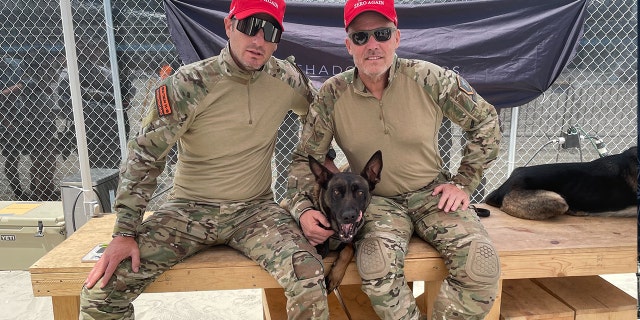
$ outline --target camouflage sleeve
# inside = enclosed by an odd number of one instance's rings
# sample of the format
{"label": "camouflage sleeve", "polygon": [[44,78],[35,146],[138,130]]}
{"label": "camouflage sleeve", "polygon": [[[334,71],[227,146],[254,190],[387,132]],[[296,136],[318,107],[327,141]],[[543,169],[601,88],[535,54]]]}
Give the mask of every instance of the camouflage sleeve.
{"label": "camouflage sleeve", "polygon": [[461,126],[467,143],[463,148],[461,161],[457,174],[453,177],[453,181],[462,185],[468,186],[468,190],[475,190],[479,184],[484,170],[497,158],[501,136],[498,117],[495,107],[483,99],[464,78],[450,70],[446,70],[440,80],[441,90],[438,98],[444,114],[453,122]]}
{"label": "camouflage sleeve", "polygon": [[335,100],[331,83],[326,83],[319,91],[309,109],[303,128],[300,142],[292,154],[292,163],[289,171],[288,184],[288,196],[287,198],[288,208],[295,219],[299,221],[300,215],[306,210],[313,207],[311,194],[315,183],[315,179],[310,171],[308,163],[308,155],[312,156],[316,159],[322,162],[325,157],[333,139],[333,104]]}
{"label": "camouflage sleeve", "polygon": [[310,103],[312,102],[317,93],[317,90],[313,84],[303,71],[299,67],[295,62],[295,56],[289,56],[284,60],[289,63],[295,71],[296,76],[297,80],[291,80],[295,82],[296,91],[299,91],[303,99],[299,103],[295,103],[292,107],[292,111],[298,115],[300,120],[304,123],[308,112]]}
{"label": "camouflage sleeve", "polygon": [[[193,119],[192,115],[195,108],[194,95],[203,87],[195,80],[179,72],[174,76],[167,78],[155,91],[155,98],[149,105],[146,116],[142,121],[141,128],[137,135],[128,142],[128,159],[121,167],[120,180],[114,207],[116,211],[117,219],[114,229],[114,234],[121,233],[134,235],[142,220],[144,212],[157,186],[157,177],[163,172],[166,162],[166,156],[179,137],[186,129],[189,122]],[[190,81],[185,81],[188,77]]]}

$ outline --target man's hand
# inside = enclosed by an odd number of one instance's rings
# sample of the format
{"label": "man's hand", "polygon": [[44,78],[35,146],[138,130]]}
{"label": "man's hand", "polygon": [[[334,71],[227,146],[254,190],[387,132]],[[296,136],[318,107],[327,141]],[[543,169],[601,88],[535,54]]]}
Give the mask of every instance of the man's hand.
{"label": "man's hand", "polygon": [[[311,245],[315,246],[319,244],[323,243],[335,232],[331,230],[324,229],[326,228],[330,228],[330,224],[325,215],[319,211],[311,209],[305,212],[301,215],[300,220],[300,224],[303,232],[305,236],[308,240]],[[324,228],[321,226],[326,226]]]}
{"label": "man's hand", "polygon": [[456,211],[460,206],[463,211],[467,209],[470,203],[470,199],[469,195],[457,186],[453,184],[445,183],[447,184],[442,184],[435,187],[432,195],[442,194],[438,203],[438,208],[444,210],[444,212]]}
{"label": "man's hand", "polygon": [[104,288],[112,276],[120,262],[131,256],[132,262],[132,268],[134,272],[138,272],[140,264],[140,254],[137,242],[134,237],[116,236],[109,244],[102,255],[89,274],[84,284],[87,288],[91,289],[102,276],[103,279],[100,288]]}

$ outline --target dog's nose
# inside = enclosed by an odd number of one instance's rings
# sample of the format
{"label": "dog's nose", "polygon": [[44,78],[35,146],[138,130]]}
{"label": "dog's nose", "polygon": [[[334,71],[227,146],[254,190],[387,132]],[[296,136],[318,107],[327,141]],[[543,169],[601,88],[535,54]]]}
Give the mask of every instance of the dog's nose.
{"label": "dog's nose", "polygon": [[358,217],[358,212],[355,210],[347,210],[349,211],[345,211],[343,217],[345,223],[351,223],[355,222]]}

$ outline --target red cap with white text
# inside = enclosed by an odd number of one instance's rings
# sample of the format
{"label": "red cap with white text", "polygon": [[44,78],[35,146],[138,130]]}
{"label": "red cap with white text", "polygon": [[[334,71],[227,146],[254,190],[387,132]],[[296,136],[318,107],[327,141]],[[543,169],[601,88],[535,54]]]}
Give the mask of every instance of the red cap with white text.
{"label": "red cap with white text", "polygon": [[397,28],[398,20],[393,0],[347,0],[344,10],[344,17],[345,29],[348,28],[349,24],[360,14],[366,11],[371,11],[379,13],[394,23]]}
{"label": "red cap with white text", "polygon": [[284,0],[232,0],[228,18],[235,17],[240,20],[255,14],[264,13],[271,15],[279,24],[283,31],[284,29],[283,22],[285,11],[285,4]]}

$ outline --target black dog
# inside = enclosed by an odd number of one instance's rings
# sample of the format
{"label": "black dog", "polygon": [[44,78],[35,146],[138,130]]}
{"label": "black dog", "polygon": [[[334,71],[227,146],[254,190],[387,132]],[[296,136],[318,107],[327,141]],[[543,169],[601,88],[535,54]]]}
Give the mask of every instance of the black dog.
{"label": "black dog", "polygon": [[499,208],[506,213],[516,217],[535,220],[540,220],[563,214],[580,215],[625,216],[637,215],[637,194],[638,160],[637,147],[634,146],[619,154],[606,156],[589,162],[548,164],[516,168],[508,179],[497,189],[489,194],[485,199],[486,203]]}
{"label": "black dog", "polygon": [[[378,149],[369,160],[360,174],[345,172],[333,173],[309,155],[309,166],[316,179],[316,185],[314,189],[314,204],[327,218],[331,225],[330,229],[335,231],[334,237],[342,243],[338,246],[339,256],[333,264],[326,279],[328,293],[332,291],[341,283],[347,266],[354,256],[354,250],[351,242],[364,223],[363,215],[371,200],[371,192],[379,181],[382,168],[382,153]],[[329,253],[329,238],[325,243],[315,246],[323,258]]]}

